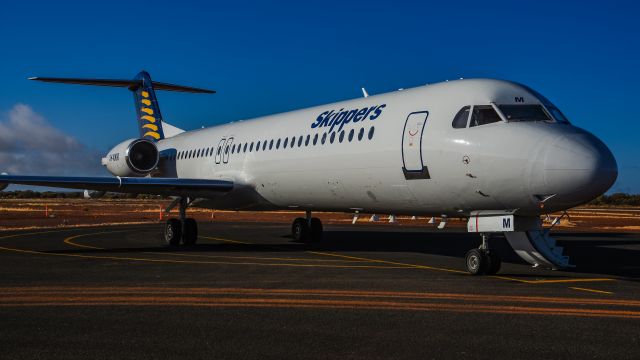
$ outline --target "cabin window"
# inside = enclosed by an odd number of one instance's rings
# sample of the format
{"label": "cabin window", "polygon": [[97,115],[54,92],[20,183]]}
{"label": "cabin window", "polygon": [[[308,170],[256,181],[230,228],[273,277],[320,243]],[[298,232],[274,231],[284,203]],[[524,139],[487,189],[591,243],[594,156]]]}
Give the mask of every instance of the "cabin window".
{"label": "cabin window", "polygon": [[499,122],[502,120],[491,105],[475,105],[473,108],[469,127],[479,126],[492,123]]}
{"label": "cabin window", "polygon": [[314,136],[313,141],[313,142],[314,147],[317,143],[318,139],[318,135],[317,132]]}
{"label": "cabin window", "polygon": [[299,136],[298,143],[298,147],[301,147],[303,140],[303,136],[301,136],[303,135]]}
{"label": "cabin window", "polygon": [[249,152],[252,152],[253,151],[254,143],[255,142],[251,142],[249,149]]}
{"label": "cabin window", "polygon": [[372,126],[369,131],[368,134],[368,139],[370,140],[372,139],[374,135],[375,128],[376,127]]}
{"label": "cabin window", "polygon": [[324,145],[326,141],[327,133],[324,133],[321,140],[321,144]]}
{"label": "cabin window", "polygon": [[292,149],[295,145],[295,137],[294,135],[291,139],[290,145],[291,143],[291,147]]}
{"label": "cabin window", "polygon": [[335,134],[337,133],[333,132],[332,131],[330,138],[330,143],[333,144],[335,139]]}
{"label": "cabin window", "polygon": [[358,134],[358,139],[360,142],[363,138],[364,134],[364,128],[361,128]]}
{"label": "cabin window", "polygon": [[269,150],[272,150],[274,144],[274,140],[271,140],[269,144]]}
{"label": "cabin window", "polygon": [[466,106],[459,110],[459,111],[455,116],[452,123],[452,127],[457,129],[462,128],[466,128],[467,126],[468,121],[470,112],[470,106]]}
{"label": "cabin window", "polygon": [[307,135],[306,138],[305,142],[305,146],[308,146],[310,141],[311,136],[309,135]]}
{"label": "cabin window", "polygon": [[281,139],[279,138],[276,143],[276,149],[279,149],[281,143]]}
{"label": "cabin window", "polygon": [[248,143],[245,143],[243,149],[243,153],[246,153],[247,149],[247,147]]}
{"label": "cabin window", "polygon": [[258,140],[256,147],[256,151],[259,151],[260,149],[261,142],[259,141]]}
{"label": "cabin window", "polygon": [[339,142],[341,143],[343,142],[345,133],[343,129],[340,133],[339,138]]}
{"label": "cabin window", "polygon": [[551,121],[551,119],[547,113],[541,105],[498,105],[498,107],[508,121]]}
{"label": "cabin window", "polygon": [[353,139],[354,135],[355,132],[354,129],[351,129],[349,133],[348,138],[348,139],[350,143]]}
{"label": "cabin window", "polygon": [[265,151],[267,146],[267,140],[265,140],[264,142],[263,140],[262,150]]}

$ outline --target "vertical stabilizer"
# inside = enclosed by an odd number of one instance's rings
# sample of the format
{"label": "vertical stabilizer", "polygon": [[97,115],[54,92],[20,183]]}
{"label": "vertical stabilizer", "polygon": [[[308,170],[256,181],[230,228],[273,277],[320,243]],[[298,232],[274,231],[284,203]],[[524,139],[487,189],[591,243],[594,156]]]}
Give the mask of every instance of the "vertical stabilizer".
{"label": "vertical stabilizer", "polygon": [[162,127],[162,118],[153,86],[150,75],[146,71],[142,71],[134,78],[142,83],[140,86],[130,88],[134,95],[134,101],[136,109],[140,137],[152,141],[157,141],[164,138],[164,133]]}

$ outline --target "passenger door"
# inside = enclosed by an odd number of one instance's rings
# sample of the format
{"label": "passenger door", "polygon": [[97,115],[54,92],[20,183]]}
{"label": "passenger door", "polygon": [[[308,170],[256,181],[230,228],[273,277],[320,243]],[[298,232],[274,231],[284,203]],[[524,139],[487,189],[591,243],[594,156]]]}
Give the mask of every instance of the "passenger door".
{"label": "passenger door", "polygon": [[216,164],[220,164],[221,162],[222,157],[222,153],[224,150],[224,145],[226,141],[226,138],[222,138],[219,143],[216,149],[215,162]]}
{"label": "passenger door", "polygon": [[228,163],[230,151],[231,151],[231,147],[235,138],[231,137],[227,140],[225,147],[224,145],[223,163]]}
{"label": "passenger door", "polygon": [[430,178],[427,166],[424,164],[422,152],[423,141],[423,134],[429,113],[425,111],[410,113],[405,122],[402,138],[402,157],[403,165],[402,169],[406,180],[421,179],[428,179]]}

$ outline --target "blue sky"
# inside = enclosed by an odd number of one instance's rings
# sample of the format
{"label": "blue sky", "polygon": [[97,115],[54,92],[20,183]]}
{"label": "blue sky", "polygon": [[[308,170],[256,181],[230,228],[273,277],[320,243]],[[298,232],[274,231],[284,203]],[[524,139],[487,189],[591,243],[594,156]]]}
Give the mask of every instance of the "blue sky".
{"label": "blue sky", "polygon": [[[143,68],[156,80],[218,89],[214,96],[160,92],[158,96],[164,119],[186,129],[190,129],[361,96],[362,85],[372,94],[455,78],[490,77],[520,81],[543,93],[561,108],[574,124],[595,133],[609,145],[619,162],[620,178],[612,190],[640,193],[639,126],[637,111],[640,56],[640,32],[636,24],[640,6],[631,1],[587,2],[538,1],[532,2],[417,2],[276,1],[174,2],[69,2],[7,1],[0,13],[0,124],[11,130],[11,123],[41,121],[66,142],[61,154],[72,160],[80,148],[84,155],[66,166],[44,155],[18,156],[17,152],[33,153],[38,150],[26,144],[15,146],[11,156],[0,156],[0,165],[38,161],[48,173],[103,173],[98,157],[119,141],[137,134],[131,94],[121,89],[42,84],[24,80],[30,76],[62,76],[131,78]],[[26,168],[15,165],[14,169],[37,173],[36,168]]]}

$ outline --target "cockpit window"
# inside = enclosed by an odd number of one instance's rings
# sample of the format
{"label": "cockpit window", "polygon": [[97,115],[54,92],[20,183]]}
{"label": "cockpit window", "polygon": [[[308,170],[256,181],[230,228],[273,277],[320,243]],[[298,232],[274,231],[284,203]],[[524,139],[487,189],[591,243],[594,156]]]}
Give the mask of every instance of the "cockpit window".
{"label": "cockpit window", "polygon": [[552,116],[557,122],[565,124],[569,124],[568,120],[556,106],[549,100],[544,96],[531,88],[522,84],[518,84],[533,94],[542,103]]}
{"label": "cockpit window", "polygon": [[543,105],[497,105],[502,112],[508,121],[550,121],[552,120],[542,106]]}
{"label": "cockpit window", "polygon": [[568,120],[560,110],[553,105],[549,104],[545,104],[547,109],[555,119],[557,122],[565,124],[569,124]]}
{"label": "cockpit window", "polygon": [[471,127],[483,125],[502,121],[500,117],[491,105],[477,105],[473,107],[473,109],[470,124],[469,126]]}
{"label": "cockpit window", "polygon": [[457,113],[453,120],[452,125],[453,128],[466,128],[467,126],[470,110],[470,106],[465,106]]}

